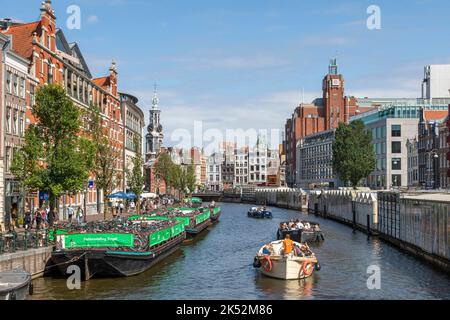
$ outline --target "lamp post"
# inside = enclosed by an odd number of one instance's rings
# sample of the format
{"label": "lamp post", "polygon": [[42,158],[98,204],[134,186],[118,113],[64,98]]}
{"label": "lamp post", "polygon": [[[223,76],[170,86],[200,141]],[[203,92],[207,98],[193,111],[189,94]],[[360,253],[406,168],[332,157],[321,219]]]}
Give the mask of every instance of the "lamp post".
{"label": "lamp post", "polygon": [[428,161],[428,175],[429,179],[427,179],[426,185],[428,185],[428,180],[430,180],[432,188],[435,189],[436,189],[436,180],[434,176],[433,178],[433,173],[435,166],[433,162],[432,161],[432,155],[434,160],[440,159],[439,158],[438,150],[434,149],[428,152],[427,151]]}

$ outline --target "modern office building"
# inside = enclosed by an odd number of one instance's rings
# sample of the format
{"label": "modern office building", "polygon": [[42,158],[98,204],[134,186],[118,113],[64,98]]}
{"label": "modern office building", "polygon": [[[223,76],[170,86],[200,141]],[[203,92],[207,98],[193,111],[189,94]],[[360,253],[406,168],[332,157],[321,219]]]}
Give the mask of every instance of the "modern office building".
{"label": "modern office building", "polygon": [[372,131],[372,135],[374,148],[376,152],[376,169],[364,183],[368,187],[379,190],[381,189],[402,188],[408,187],[408,160],[407,143],[418,136],[418,128],[421,110],[425,109],[429,117],[433,118],[438,117],[443,113],[447,111],[447,105],[432,105],[422,99],[400,99],[391,104],[387,104],[377,109],[351,118],[351,122],[359,119],[363,121],[367,129]]}
{"label": "modern office building", "polygon": [[335,139],[335,129],[333,129],[310,135],[300,140],[297,145],[297,165],[300,169],[297,176],[298,187],[306,189],[317,187],[335,188],[341,185],[340,181],[334,173],[332,161],[333,161],[333,150],[332,146]]}

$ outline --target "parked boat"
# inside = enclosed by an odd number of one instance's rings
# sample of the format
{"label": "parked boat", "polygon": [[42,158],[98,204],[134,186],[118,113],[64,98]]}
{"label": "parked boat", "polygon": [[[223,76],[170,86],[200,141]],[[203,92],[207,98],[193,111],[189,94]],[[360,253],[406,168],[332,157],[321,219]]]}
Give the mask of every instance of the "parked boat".
{"label": "parked boat", "polygon": [[218,222],[221,215],[221,208],[219,207],[214,207],[209,209],[211,212],[211,218],[210,216],[211,221],[213,224]]}
{"label": "parked boat", "polygon": [[272,212],[264,208],[260,208],[252,207],[248,212],[248,217],[252,218],[263,219],[272,219],[273,217]]}
{"label": "parked boat", "polygon": [[32,294],[32,279],[30,274],[26,271],[22,269],[15,269],[10,271],[0,272],[0,300],[25,300],[29,294]]}
{"label": "parked boat", "polygon": [[176,251],[187,237],[182,222],[174,220],[162,220],[144,221],[136,220],[123,223],[117,222],[108,222],[106,226],[102,223],[99,227],[94,223],[85,227],[83,231],[74,232],[61,228],[55,232],[56,242],[56,249],[52,254],[51,259],[54,267],[57,267],[61,274],[66,275],[68,266],[76,265],[81,269],[83,280],[88,280],[93,277],[120,277],[140,274]]}
{"label": "parked boat", "polygon": [[258,269],[263,275],[274,278],[286,280],[303,279],[310,277],[315,270],[320,270],[320,266],[318,261],[314,254],[309,249],[306,245],[296,242],[293,243],[299,250],[300,254],[296,254],[292,253],[288,255],[283,255],[283,241],[275,241],[262,247],[257,254],[254,260],[253,266]]}
{"label": "parked boat", "polygon": [[306,221],[293,221],[281,223],[279,228],[277,232],[277,240],[281,240],[286,238],[286,235],[290,235],[291,239],[297,242],[304,243],[321,242],[325,239],[322,231],[320,227],[319,223]]}
{"label": "parked boat", "polygon": [[187,204],[188,204],[193,208],[198,208],[202,207],[203,200],[202,199],[197,197],[192,197],[194,198],[188,198],[184,199],[184,203]]}

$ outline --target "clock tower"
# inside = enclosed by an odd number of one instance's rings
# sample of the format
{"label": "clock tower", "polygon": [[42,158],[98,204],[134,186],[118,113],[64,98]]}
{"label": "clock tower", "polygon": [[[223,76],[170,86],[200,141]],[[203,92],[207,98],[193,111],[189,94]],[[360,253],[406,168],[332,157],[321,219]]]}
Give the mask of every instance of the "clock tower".
{"label": "clock tower", "polygon": [[158,106],[159,102],[157,95],[157,87],[155,83],[154,96],[152,103],[152,107],[150,111],[150,115],[149,124],[147,128],[146,143],[146,161],[155,160],[158,156],[160,152],[163,142],[164,135],[162,134],[163,128],[160,122],[160,117],[161,111]]}

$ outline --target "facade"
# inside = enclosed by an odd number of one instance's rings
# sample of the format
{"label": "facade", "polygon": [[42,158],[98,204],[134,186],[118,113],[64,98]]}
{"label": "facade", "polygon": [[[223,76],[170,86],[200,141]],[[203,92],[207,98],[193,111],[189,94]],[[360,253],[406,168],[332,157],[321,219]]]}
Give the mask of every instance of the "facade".
{"label": "facade", "polygon": [[249,184],[257,186],[263,186],[267,185],[267,152],[268,154],[267,146],[265,142],[260,136],[255,146],[255,147],[249,149]]}
{"label": "facade", "polygon": [[328,73],[324,78],[322,88],[323,96],[315,100],[309,104],[302,103],[295,110],[291,118],[286,121],[285,128],[286,175],[286,181],[289,187],[293,187],[296,183],[295,179],[299,174],[300,168],[297,167],[297,145],[298,141],[309,135],[337,128],[340,122],[348,123],[350,117],[373,109],[372,105],[368,104],[364,106],[360,106],[356,98],[345,96],[345,81],[343,75],[338,73],[338,67],[336,59],[332,59],[330,63]]}
{"label": "facade", "polygon": [[[37,88],[52,83],[60,84],[66,91],[68,95],[82,112],[86,112],[91,104],[99,106],[105,133],[113,148],[119,155],[123,155],[123,136],[124,132],[120,101],[117,88],[117,72],[115,63],[112,63],[108,76],[99,78],[93,78],[79,47],[76,43],[69,43],[61,29],[56,27],[56,17],[50,0],[45,0],[40,7],[41,12],[39,21],[28,23],[3,23],[0,32],[12,38],[12,51],[23,58],[29,60],[28,73],[30,80],[37,82],[37,87],[30,87],[30,95],[32,96]],[[82,206],[86,202],[87,214],[100,212],[101,208],[102,191],[87,188],[88,182],[86,180],[86,192],[79,194],[62,196],[62,207],[69,203],[75,206]],[[116,175],[120,182],[118,188],[123,185],[123,159],[121,156],[117,162]],[[27,124],[36,122],[31,113],[31,108],[26,108]],[[41,205],[36,198],[30,206],[36,206]],[[95,180],[94,176],[89,180]]]}
{"label": "facade", "polygon": [[[26,113],[33,103],[34,97],[34,92],[37,82],[32,80],[28,75],[29,60],[22,57],[11,50],[11,41],[5,49],[4,56],[5,61],[4,104],[4,115],[5,113],[3,138],[4,148],[4,159],[3,163],[4,173],[4,198],[5,227],[9,228],[13,218],[18,221],[22,221],[24,216],[27,199],[24,190],[20,187],[20,183],[12,173],[11,168],[15,152],[24,145],[24,141],[26,124]],[[30,91],[33,95],[30,100]]]}
{"label": "facade", "polygon": [[340,186],[339,180],[334,173],[333,168],[333,150],[332,146],[335,138],[335,129],[331,129],[323,132],[308,136],[299,141],[297,148],[297,156],[298,162],[297,164],[300,169],[297,178],[298,184],[301,188],[308,189],[319,187],[335,188]]}
{"label": "facade", "polygon": [[267,186],[274,187],[279,187],[280,185],[279,175],[278,175],[280,168],[280,162],[279,151],[277,150],[270,150],[270,148],[267,152]]}
{"label": "facade", "polygon": [[[133,159],[138,156],[143,157],[142,142],[142,134],[145,123],[145,119],[143,111],[137,106],[138,99],[130,94],[120,93],[121,104],[123,116],[121,117],[125,120],[124,127],[124,155],[123,159],[124,167],[124,171],[133,170]],[[127,179],[124,179],[124,190],[128,190]],[[135,139],[139,140],[139,145],[134,146]]]}
{"label": "facade", "polygon": [[286,186],[286,155],[284,147],[284,143],[279,145],[279,158],[280,164],[278,172],[278,180],[281,188]]}
{"label": "facade", "polygon": [[222,181],[224,189],[230,189],[234,188],[235,176],[235,156],[237,148],[237,143],[222,142],[219,146],[219,151],[223,154],[222,173]]}
{"label": "facade", "polygon": [[447,156],[449,154],[450,150],[448,142],[449,136],[449,130],[447,124],[449,117],[447,117],[439,126],[438,131],[439,129],[439,147],[438,151],[439,161],[439,183],[438,188],[443,189],[449,189],[450,185],[450,181],[449,177],[448,172],[450,168],[449,160]]}
{"label": "facade", "polygon": [[196,191],[200,190],[199,189],[203,184],[204,180],[203,169],[204,165],[203,160],[203,156],[202,151],[198,148],[193,146],[190,150],[190,157],[194,168],[195,176]]}
{"label": "facade", "polygon": [[408,188],[418,188],[420,187],[419,180],[419,176],[418,153],[418,143],[417,138],[413,138],[415,139],[408,139],[407,144],[408,171],[408,182],[407,184]]}
{"label": "facade", "polygon": [[[365,123],[366,128],[372,132],[372,141],[376,155],[376,170],[365,181],[365,186],[370,187],[376,190],[383,190],[395,188],[404,188],[408,187],[408,161],[407,142],[412,140],[418,136],[418,127],[420,116],[420,111],[425,108],[433,115],[438,115],[446,111],[447,106],[439,105],[432,106],[428,105],[424,105],[422,99],[405,100],[401,103],[384,106],[372,111],[351,118],[351,122],[360,119]],[[420,141],[419,143],[419,154],[420,152]],[[419,168],[420,166],[420,156],[419,158]]]}
{"label": "facade", "polygon": [[206,170],[207,182],[207,189],[210,191],[222,191],[223,189],[222,181],[221,177],[222,169],[221,170],[223,154],[218,153],[214,153],[207,158]]}
{"label": "facade", "polygon": [[[4,201],[3,197],[4,193],[4,125],[3,121],[0,121],[0,232],[5,231],[5,222]],[[0,118],[3,119],[5,110],[4,103],[4,90],[5,58],[4,54],[3,49],[10,39],[0,33]]]}
{"label": "facade", "polygon": [[234,186],[237,187],[241,187],[246,186],[249,182],[249,156],[248,151],[249,149],[247,145],[236,150],[235,159],[235,170],[234,179],[235,177]]}
{"label": "facade", "polygon": [[450,98],[450,65],[429,65],[424,68],[424,78],[422,86],[422,99],[433,99]]}
{"label": "facade", "polygon": [[424,109],[420,110],[420,120],[418,128],[418,148],[419,170],[419,183],[423,188],[430,189],[438,189],[441,184],[440,181],[440,156],[443,156],[440,151],[441,146],[439,128],[445,121],[448,115],[448,111],[434,112]]}

